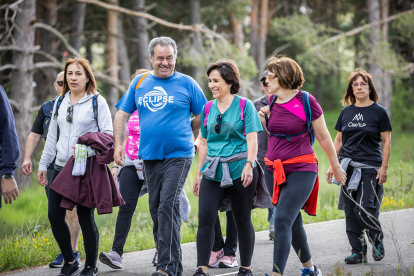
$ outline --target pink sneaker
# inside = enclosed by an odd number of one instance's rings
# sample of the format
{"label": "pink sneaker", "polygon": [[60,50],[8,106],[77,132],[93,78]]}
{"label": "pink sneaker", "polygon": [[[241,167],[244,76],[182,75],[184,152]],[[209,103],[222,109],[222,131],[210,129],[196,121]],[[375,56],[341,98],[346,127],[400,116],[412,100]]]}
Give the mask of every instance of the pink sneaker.
{"label": "pink sneaker", "polygon": [[222,268],[230,268],[237,267],[238,265],[236,258],[231,256],[223,256],[219,264],[219,267]]}
{"label": "pink sneaker", "polygon": [[223,257],[224,256],[224,252],[223,249],[221,250],[216,252],[212,251],[210,257],[209,263],[209,267],[215,268],[216,267],[219,265],[220,261]]}

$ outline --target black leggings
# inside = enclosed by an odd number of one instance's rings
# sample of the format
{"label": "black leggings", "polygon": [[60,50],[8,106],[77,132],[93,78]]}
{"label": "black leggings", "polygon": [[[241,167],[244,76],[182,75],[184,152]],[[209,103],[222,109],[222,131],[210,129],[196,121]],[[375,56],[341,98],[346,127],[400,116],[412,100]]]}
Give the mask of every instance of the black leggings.
{"label": "black leggings", "polygon": [[[66,209],[60,207],[62,196],[57,193],[52,189],[49,189],[49,196],[48,215],[54,237],[58,244],[61,252],[64,258],[65,262],[72,262],[74,259],[71,243],[71,237],[69,229],[65,219],[66,213]],[[85,266],[95,267],[97,258],[99,242],[99,233],[94,218],[94,208],[88,208],[83,206],[77,205],[77,212],[80,226],[82,231],[86,256]],[[52,183],[60,172],[60,171],[55,168],[52,178]]]}
{"label": "black leggings", "polygon": [[241,266],[250,267],[254,248],[255,234],[251,219],[251,213],[253,200],[258,182],[259,176],[258,168],[253,168],[253,180],[247,187],[243,187],[241,178],[233,180],[233,185],[227,188],[221,188],[220,183],[203,177],[200,185],[199,200],[199,222],[197,236],[197,266],[208,266],[210,255],[213,247],[214,235],[214,227],[217,217],[219,208],[228,189],[231,199],[231,206],[234,218],[236,224],[238,237],[241,242],[239,244],[240,252]]}
{"label": "black leggings", "polygon": [[[310,250],[308,246],[306,233],[303,226],[302,217],[300,211],[310,195],[313,189],[317,174],[313,172],[303,171],[286,174],[287,183],[282,186],[276,210],[275,219],[274,253],[273,260],[273,271],[278,273],[283,274],[289,254],[292,245],[302,263],[308,262],[311,258]],[[273,173],[266,169],[265,174],[271,174],[273,179]]]}
{"label": "black leggings", "polygon": [[131,225],[132,217],[136,208],[140,191],[145,180],[140,180],[137,174],[136,166],[127,166],[121,169],[119,176],[120,187],[120,192],[122,197],[126,204],[121,206],[120,206],[117,218],[115,231],[115,235],[113,243],[112,250],[117,252],[121,257],[123,254],[123,250]]}

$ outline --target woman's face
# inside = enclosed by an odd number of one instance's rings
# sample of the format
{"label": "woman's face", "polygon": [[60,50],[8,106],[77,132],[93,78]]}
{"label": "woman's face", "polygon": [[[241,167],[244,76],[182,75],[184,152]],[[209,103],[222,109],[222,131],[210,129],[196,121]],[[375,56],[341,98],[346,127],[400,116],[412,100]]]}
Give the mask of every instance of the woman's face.
{"label": "woman's face", "polygon": [[367,98],[369,98],[369,94],[370,92],[368,83],[360,76],[358,76],[358,78],[352,83],[353,93],[356,99],[360,100],[364,100]]}
{"label": "woman's face", "polygon": [[266,78],[267,87],[264,87],[265,91],[270,94],[276,94],[276,93],[281,87],[279,84],[279,82],[277,77],[275,77],[275,74],[269,71]]}
{"label": "woman's face", "polygon": [[77,63],[73,63],[68,66],[66,75],[66,79],[70,90],[75,93],[85,92],[86,90],[86,85],[89,80],[86,75],[83,66]]}
{"label": "woman's face", "polygon": [[221,76],[220,72],[216,69],[212,71],[211,71],[208,77],[208,85],[215,99],[219,99],[231,94],[230,91],[232,84],[228,84]]}

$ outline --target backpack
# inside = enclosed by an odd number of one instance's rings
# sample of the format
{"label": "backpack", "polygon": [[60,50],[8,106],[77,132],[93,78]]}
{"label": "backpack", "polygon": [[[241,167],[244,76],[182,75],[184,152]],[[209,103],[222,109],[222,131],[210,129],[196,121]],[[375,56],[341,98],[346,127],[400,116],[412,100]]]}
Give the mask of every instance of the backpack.
{"label": "backpack", "polygon": [[[97,125],[99,133],[100,131],[100,130],[98,122],[98,106],[97,99],[99,95],[99,94],[95,95],[94,95],[92,99],[92,103],[94,115],[94,119]],[[59,97],[57,100],[56,110],[53,116],[53,118],[57,118],[59,111],[60,106],[63,100],[63,96],[59,96]],[[58,134],[59,132],[59,126],[58,128]]]}
{"label": "backpack", "polygon": [[[269,131],[270,134],[279,138],[286,138],[289,142],[291,141],[290,137],[292,137],[300,135],[307,131],[309,133],[310,137],[310,141],[311,145],[313,145],[315,140],[315,134],[311,126],[311,110],[309,100],[309,92],[304,91],[300,91],[302,92],[302,102],[304,110],[306,116],[306,120],[307,128],[300,132],[295,134],[276,134],[272,133]],[[272,94],[269,98],[270,104],[269,103],[269,108],[271,109],[274,103],[276,98]],[[267,114],[265,116],[267,131],[268,129],[268,122],[269,120]]]}
{"label": "backpack", "polygon": [[[243,123],[243,126],[244,130],[243,134],[246,135],[245,126],[244,115],[244,111],[246,103],[246,99],[242,97],[240,97],[240,105],[241,115],[241,119]],[[210,101],[206,103],[204,111],[205,115],[204,123],[203,126],[206,127],[207,125],[207,121],[208,117],[213,101]]]}

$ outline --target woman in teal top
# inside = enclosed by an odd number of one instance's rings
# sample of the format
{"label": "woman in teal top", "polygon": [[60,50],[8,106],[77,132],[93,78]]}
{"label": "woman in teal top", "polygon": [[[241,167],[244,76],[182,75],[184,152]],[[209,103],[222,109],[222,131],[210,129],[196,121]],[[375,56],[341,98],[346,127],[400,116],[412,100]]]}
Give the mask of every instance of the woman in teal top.
{"label": "woman in teal top", "polygon": [[259,173],[255,160],[257,153],[257,133],[263,130],[255,108],[252,102],[236,95],[239,91],[241,82],[237,66],[233,61],[221,60],[209,66],[207,73],[210,89],[215,100],[205,105],[201,114],[201,122],[204,122],[207,113],[207,121],[201,128],[201,140],[199,153],[197,173],[193,189],[194,194],[199,197],[199,220],[197,236],[197,264],[198,268],[194,276],[207,276],[207,268],[211,251],[213,246],[214,232],[214,226],[219,208],[226,194],[230,194],[232,210],[238,233],[241,265],[238,275],[252,276],[250,266],[253,253],[255,238],[255,232],[251,220],[251,211],[254,197],[258,183]]}

